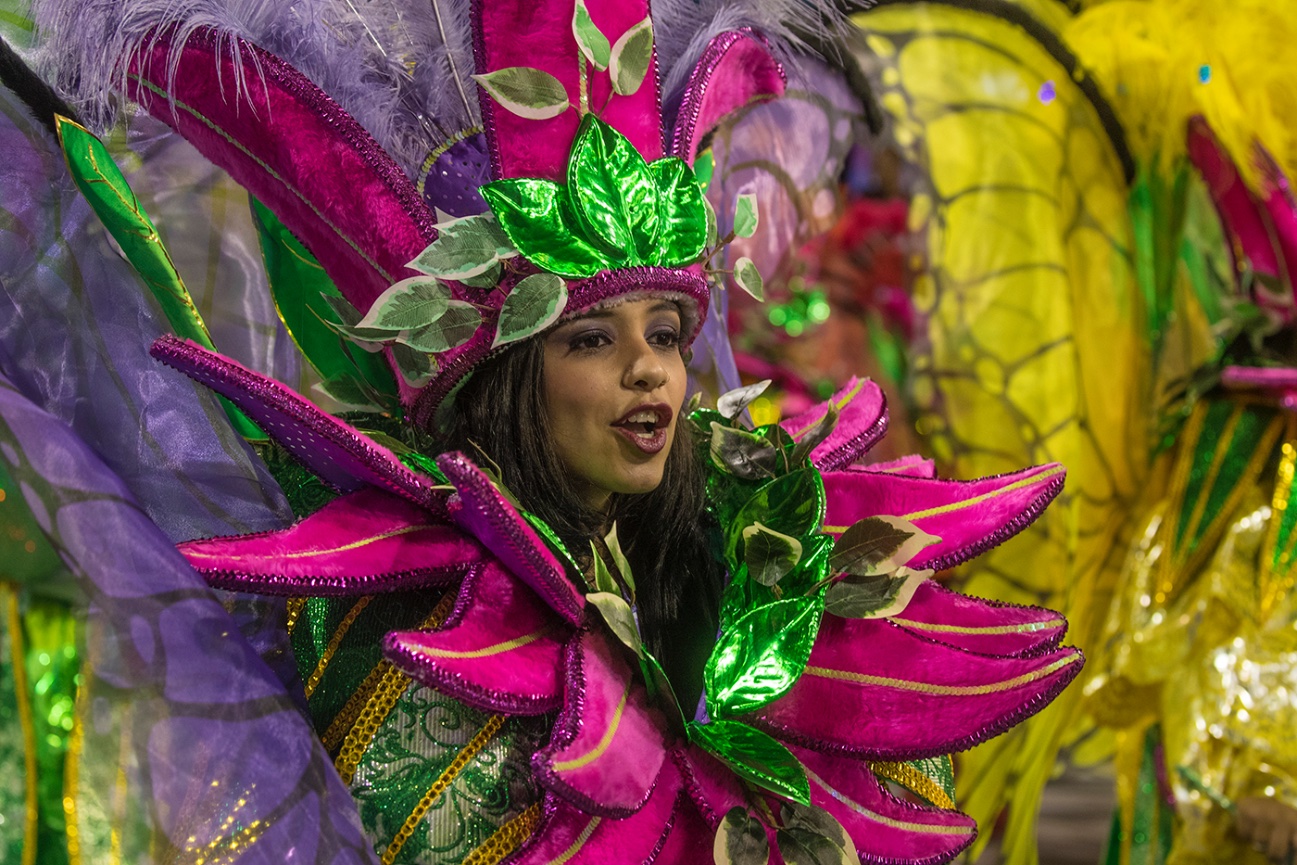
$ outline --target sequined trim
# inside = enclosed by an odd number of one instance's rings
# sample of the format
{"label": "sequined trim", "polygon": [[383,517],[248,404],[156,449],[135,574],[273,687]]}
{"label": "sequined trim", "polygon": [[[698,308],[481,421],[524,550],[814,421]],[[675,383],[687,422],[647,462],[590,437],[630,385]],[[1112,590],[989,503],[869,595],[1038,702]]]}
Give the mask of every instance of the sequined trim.
{"label": "sequined trim", "polygon": [[563,865],[576,856],[603,820],[599,817],[593,817],[570,847],[557,857],[549,861],[546,865]]}
{"label": "sequined trim", "polygon": [[950,625],[915,621],[899,617],[890,617],[888,621],[917,630],[935,633],[946,633],[976,635],[988,635],[1030,633],[1062,627],[1067,624],[1066,619],[1060,616],[1046,621],[997,626],[985,626],[981,627]]}
{"label": "sequined trim", "polygon": [[863,816],[872,821],[889,827],[917,833],[940,835],[971,835],[976,831],[970,826],[943,826],[896,820],[876,813],[864,807],[830,785],[808,768],[807,775],[810,780],[822,787],[835,799],[854,812]]}
{"label": "sequined trim", "polygon": [[372,697],[386,674],[393,668],[392,664],[384,659],[379,661],[349,698],[320,738],[326,749],[331,752],[339,745],[355,725],[361,713]]}
{"label": "sequined trim", "polygon": [[953,811],[957,805],[936,782],[908,763],[888,762],[876,762],[869,765],[875,775],[895,782],[921,797],[936,807]]}
{"label": "sequined trim", "polygon": [[1276,474],[1276,481],[1272,501],[1272,514],[1262,557],[1260,621],[1265,621],[1294,588],[1292,562],[1297,533],[1290,529],[1282,550],[1278,549],[1280,531],[1286,521],[1291,519],[1287,513],[1292,492],[1294,477],[1297,472],[1297,446],[1293,441],[1297,418],[1289,414],[1287,422],[1286,440],[1282,446],[1281,457]]}
{"label": "sequined trim", "polygon": [[472,852],[462,861],[461,865],[496,865],[513,852],[534,832],[540,821],[541,815],[541,804],[537,802],[503,825],[480,846]]}
{"label": "sequined trim", "polygon": [[35,729],[29,695],[25,661],[26,654],[22,638],[22,623],[20,618],[17,598],[13,585],[0,582],[0,598],[4,604],[6,625],[9,631],[11,664],[17,706],[24,747],[25,794],[24,837],[22,865],[34,865],[37,848],[37,837],[39,826],[39,817]]}
{"label": "sequined trim", "polygon": [[322,653],[314,669],[304,684],[305,696],[309,699],[318,686],[341,643],[358,617],[372,600],[373,596],[362,596],[349,610],[339,624]]}
{"label": "sequined trim", "polygon": [[809,665],[805,669],[805,675],[855,683],[926,693],[941,696],[974,696],[998,693],[1022,686],[1046,677],[1070,665],[1083,662],[1082,655],[1076,654],[1056,661],[1041,669],[1005,680],[978,685],[944,685],[883,677]]}
{"label": "sequined trim", "polygon": [[64,770],[64,792],[63,805],[65,820],[65,827],[70,865],[82,865],[79,824],[77,817],[77,803],[79,796],[79,765],[84,749],[84,733],[88,720],[89,703],[86,686],[83,684],[77,691],[74,709],[74,724],[70,735]]}
{"label": "sequined trim", "polygon": [[433,804],[472,760],[495,736],[505,721],[504,716],[496,714],[490,717],[485,724],[433,783],[414,808],[381,856],[382,865],[391,865]]}
{"label": "sequined trim", "polygon": [[286,603],[286,629],[289,635],[292,635],[305,608],[307,599],[303,597],[289,598]]}
{"label": "sequined trim", "polygon": [[619,727],[631,690],[632,680],[628,680],[627,685],[614,712],[607,729],[598,743],[584,755],[568,760],[553,762],[552,769],[556,772],[560,772],[583,768],[601,757],[610,745]]}

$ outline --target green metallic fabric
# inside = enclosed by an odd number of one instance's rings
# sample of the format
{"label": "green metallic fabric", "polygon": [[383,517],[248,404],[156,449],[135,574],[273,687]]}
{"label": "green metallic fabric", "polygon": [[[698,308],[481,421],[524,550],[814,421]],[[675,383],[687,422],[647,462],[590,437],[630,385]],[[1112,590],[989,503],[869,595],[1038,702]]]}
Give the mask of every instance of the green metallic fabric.
{"label": "green metallic fabric", "polygon": [[12,628],[17,615],[17,586],[0,582],[0,648],[0,762],[6,769],[0,776],[0,861],[25,864],[33,860],[24,858],[23,854],[28,844],[28,836],[37,824],[29,823],[35,780],[31,759],[34,755],[34,744],[31,740],[31,723],[30,702],[20,699],[19,672],[15,666],[15,659],[23,656],[21,629]]}
{"label": "green metallic fabric", "polygon": [[545,270],[567,277],[587,277],[608,269],[642,266],[684,267],[697,261],[707,241],[707,214],[700,187],[689,165],[674,156],[647,163],[624,136],[592,114],[585,115],[568,159],[566,185],[535,178],[508,178],[483,185],[481,192],[508,238],[524,257]]}

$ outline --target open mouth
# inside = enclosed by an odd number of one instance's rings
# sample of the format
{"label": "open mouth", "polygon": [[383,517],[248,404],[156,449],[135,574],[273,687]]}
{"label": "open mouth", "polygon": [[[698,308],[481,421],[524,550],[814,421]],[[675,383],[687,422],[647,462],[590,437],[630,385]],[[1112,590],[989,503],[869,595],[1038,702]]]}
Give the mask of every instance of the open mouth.
{"label": "open mouth", "polygon": [[673,417],[673,411],[664,403],[638,406],[613,423],[613,427],[633,444],[646,453],[656,453],[665,446],[667,429]]}

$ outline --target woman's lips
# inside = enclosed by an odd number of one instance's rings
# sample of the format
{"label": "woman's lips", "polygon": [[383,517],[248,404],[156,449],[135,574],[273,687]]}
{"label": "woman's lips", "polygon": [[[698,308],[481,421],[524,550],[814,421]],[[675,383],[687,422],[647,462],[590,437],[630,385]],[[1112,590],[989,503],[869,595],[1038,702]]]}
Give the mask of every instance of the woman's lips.
{"label": "woman's lips", "polygon": [[666,446],[667,432],[674,412],[667,404],[646,404],[635,407],[610,425],[628,441],[644,453],[651,455],[659,452]]}

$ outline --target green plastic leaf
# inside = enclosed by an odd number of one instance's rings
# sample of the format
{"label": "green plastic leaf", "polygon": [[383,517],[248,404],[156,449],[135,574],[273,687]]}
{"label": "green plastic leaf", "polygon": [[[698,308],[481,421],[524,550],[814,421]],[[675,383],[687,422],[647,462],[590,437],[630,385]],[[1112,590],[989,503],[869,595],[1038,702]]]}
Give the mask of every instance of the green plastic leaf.
{"label": "green plastic leaf", "polygon": [[636,588],[630,564],[621,547],[617,534],[617,526],[615,521],[610,531],[605,537],[604,541],[613,561],[632,594],[632,602]]}
{"label": "green plastic leaf", "polygon": [[770,529],[758,522],[742,531],[745,561],[751,578],[766,587],[774,585],[800,563],[803,550],[801,542],[795,538]]}
{"label": "green plastic leaf", "polygon": [[328,327],[347,339],[366,352],[377,353],[383,351],[383,345],[396,339],[400,333],[385,330],[370,328],[350,327],[346,325],[325,322]]}
{"label": "green plastic leaf", "polygon": [[779,463],[778,452],[766,437],[746,430],[725,426],[712,421],[709,453],[711,460],[716,467],[737,477],[749,480],[774,477]]}
{"label": "green plastic leaf", "polygon": [[373,412],[381,412],[385,410],[383,405],[375,400],[373,391],[357,378],[350,376],[339,376],[341,377],[318,383],[314,387],[344,408],[350,410]]}
{"label": "green plastic leaf", "polygon": [[743,560],[741,530],[758,522],[786,535],[803,538],[817,531],[823,520],[825,503],[824,489],[820,473],[812,467],[795,470],[762,485],[742,506],[734,516],[728,539],[728,548],[737,560]]}
{"label": "green plastic leaf", "polygon": [[692,722],[688,725],[691,740],[725,762],[736,774],[758,786],[791,800],[808,805],[810,801],[810,789],[804,768],[788,749],[767,734],[739,721],[714,719],[705,725]]}
{"label": "green plastic leaf", "polygon": [[824,606],[822,598],[818,596],[787,598],[752,610],[738,619],[720,638],[705,666],[704,676],[708,713],[712,718],[725,718],[753,711],[776,700],[788,691],[802,674],[815,640]]}
{"label": "green plastic leaf", "polygon": [[706,214],[706,235],[705,248],[710,249],[716,247],[719,241],[719,234],[717,217],[714,208],[709,199],[704,196],[703,201]]}
{"label": "green plastic leaf", "polygon": [[839,409],[830,402],[827,407],[826,414],[812,427],[802,433],[792,456],[793,465],[799,464],[808,457],[813,450],[830,435],[835,428],[839,418]]}
{"label": "green plastic leaf", "polygon": [[748,814],[745,808],[736,806],[726,814],[717,829],[713,850],[713,860],[716,865],[767,865],[770,858],[770,847],[764,824]]}
{"label": "green plastic leaf", "polygon": [[490,289],[499,284],[503,271],[502,265],[497,261],[479,275],[459,278],[458,281],[467,286],[475,288]]}
{"label": "green plastic leaf", "polygon": [[481,324],[481,314],[473,305],[462,301],[450,301],[446,310],[437,321],[424,327],[401,334],[397,339],[411,348],[428,353],[438,353],[463,344],[471,338]]}
{"label": "green plastic leaf", "polygon": [[767,379],[750,385],[737,388],[727,392],[720,397],[717,402],[717,411],[726,418],[732,420],[737,417],[750,404],[765,392],[771,384],[771,380]]}
{"label": "green plastic leaf", "polygon": [[890,573],[871,576],[849,576],[833,584],[825,594],[825,611],[844,618],[880,618],[898,615],[904,611],[920,584],[931,576],[931,570],[913,570],[901,567]]}
{"label": "green plastic leaf", "polygon": [[644,650],[640,656],[640,667],[650,698],[663,708],[673,732],[683,737],[687,734],[685,718],[671,684],[660,664],[650,652]]}
{"label": "green plastic leaf", "polygon": [[594,592],[586,595],[586,601],[597,609],[615,636],[639,656],[643,654],[642,642],[632,609],[625,599],[613,592]]}
{"label": "green plastic leaf", "polygon": [[684,266],[696,261],[705,248],[707,241],[707,213],[702,192],[693,173],[684,161],[674,157],[669,157],[647,164],[658,190],[660,229],[658,264],[669,267]]}
{"label": "green plastic leaf", "polygon": [[567,202],[567,191],[563,186],[548,180],[529,178],[512,178],[492,182],[480,187],[480,191],[512,244],[524,257],[545,270],[567,277],[586,277],[615,266],[621,259],[611,259],[584,237]]}
{"label": "green plastic leaf", "polygon": [[758,220],[757,197],[755,193],[743,193],[736,198],[733,231],[737,237],[751,237],[755,232],[758,226]]}
{"label": "green plastic leaf", "polygon": [[698,185],[704,193],[709,190],[714,173],[715,161],[712,149],[709,147],[697,155],[693,165],[693,169]]}
{"label": "green plastic leaf", "polygon": [[562,83],[554,76],[542,70],[529,67],[508,67],[484,74],[476,74],[471,77],[494,99],[503,107],[514,114],[528,119],[541,120],[558,116],[570,107],[569,96]]}
{"label": "green plastic leaf", "polygon": [[830,813],[816,806],[797,803],[782,803],[780,813],[783,825],[776,833],[776,840],[781,854],[787,865],[858,865],[860,859],[854,843],[844,828]]}
{"label": "green plastic leaf", "polygon": [[524,339],[546,328],[560,317],[568,301],[568,294],[565,282],[561,277],[551,273],[540,273],[528,276],[522,280],[509,292],[501,309],[492,348]]}
{"label": "green plastic leaf", "polygon": [[493,268],[499,260],[517,255],[517,250],[498,222],[489,215],[479,215],[455,220],[440,227],[438,237],[413,260],[407,266],[422,273],[444,279],[460,280],[481,275]]}
{"label": "green plastic leaf", "polygon": [[733,274],[735,282],[740,288],[759,301],[764,301],[764,284],[762,276],[751,259],[745,256],[740,258],[736,261]]}
{"label": "green plastic leaf", "polygon": [[660,227],[658,186],[642,156],[625,136],[592,113],[583,118],[569,157],[568,175],[569,193],[579,221],[588,235],[605,245],[609,255],[625,255],[625,265],[657,264]]}
{"label": "green plastic leaf", "polygon": [[607,38],[597,27],[592,20],[584,0],[576,0],[572,27],[576,41],[582,53],[596,69],[602,71],[608,68],[610,57],[610,44]]}
{"label": "green plastic leaf", "polygon": [[377,297],[367,313],[357,326],[362,329],[385,331],[393,333],[423,327],[437,320],[446,310],[451,299],[450,289],[435,279],[423,276],[401,280],[390,287]]}
{"label": "green plastic leaf", "polygon": [[910,522],[899,517],[886,515],[867,518],[859,521],[844,531],[835,544],[831,564],[834,569],[861,576],[872,576],[890,573],[909,561],[922,549],[940,541],[938,537],[926,533]]}
{"label": "green plastic leaf", "polygon": [[645,78],[653,56],[653,36],[651,20],[647,17],[626,31],[612,46],[608,69],[614,93],[625,96],[634,94],[642,84]]}
{"label": "green plastic leaf", "polygon": [[399,371],[406,384],[413,388],[421,387],[430,381],[435,371],[436,367],[430,355],[422,351],[417,350],[398,342],[392,345],[392,355]]}
{"label": "green plastic leaf", "polygon": [[591,540],[591,550],[593,559],[594,577],[594,586],[597,591],[616,594],[620,594],[620,588],[603,558],[595,542]]}

